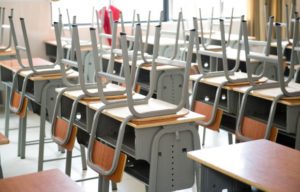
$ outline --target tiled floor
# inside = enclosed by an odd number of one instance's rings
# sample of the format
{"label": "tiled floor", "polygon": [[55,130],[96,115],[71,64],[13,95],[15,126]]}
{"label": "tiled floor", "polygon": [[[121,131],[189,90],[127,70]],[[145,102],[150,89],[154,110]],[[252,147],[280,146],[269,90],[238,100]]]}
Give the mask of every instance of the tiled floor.
{"label": "tiled floor", "polygon": [[[26,147],[26,159],[20,159],[17,155],[18,118],[14,115],[11,115],[10,122],[10,129],[11,127],[9,138],[11,144],[0,146],[0,151],[4,177],[9,177],[37,171],[38,145],[30,145]],[[118,192],[140,192],[145,191],[144,184],[125,174],[122,182],[118,186]],[[228,144],[227,133],[222,131],[218,133],[207,130],[205,148]],[[80,158],[74,158],[72,162],[72,169],[71,178],[75,180],[83,178],[93,177],[96,176],[95,172],[89,168],[87,171],[82,171],[81,162]],[[36,114],[29,113],[27,135],[27,141],[38,139],[39,129],[38,130],[39,118]],[[45,159],[65,156],[59,152],[58,153],[57,147],[54,143],[45,144]],[[85,190],[87,192],[97,192],[97,180],[93,179],[85,182],[78,182]],[[44,170],[55,168],[58,168],[64,172],[65,160],[61,160],[59,161],[55,161],[44,163]],[[4,121],[3,108],[0,111],[0,131],[4,133]],[[181,192],[189,192],[196,191],[195,186],[194,188],[183,190]],[[48,123],[46,132],[48,137],[50,133],[49,129],[50,125]],[[79,150],[75,150],[73,155],[79,154]],[[202,127],[198,130],[202,137]]]}

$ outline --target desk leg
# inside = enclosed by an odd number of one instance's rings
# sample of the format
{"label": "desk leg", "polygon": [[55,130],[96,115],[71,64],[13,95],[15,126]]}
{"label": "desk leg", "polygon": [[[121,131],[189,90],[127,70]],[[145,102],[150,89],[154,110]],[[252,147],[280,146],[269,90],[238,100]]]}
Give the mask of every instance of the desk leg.
{"label": "desk leg", "polygon": [[44,152],[44,145],[45,133],[46,115],[46,109],[47,93],[50,87],[54,85],[54,83],[48,83],[42,90],[41,104],[40,115],[40,129],[39,142],[39,146],[38,163],[38,171],[42,171],[43,170]]}
{"label": "desk leg", "polygon": [[[187,159],[186,152],[190,150],[200,149],[200,141],[198,132],[196,126],[180,124],[180,125],[171,126],[167,126],[159,130],[155,135],[152,144],[150,165],[149,188],[149,192],[168,191],[172,191],[184,188],[192,187],[195,176],[195,164]],[[184,171],[177,166],[184,166],[186,165],[182,165],[183,161],[187,163],[185,169],[186,172],[182,174],[181,171]],[[165,166],[167,162],[172,165]],[[161,168],[164,167],[164,170],[160,170],[159,167]],[[158,173],[164,173],[163,176]],[[173,134],[173,136],[169,136]],[[181,173],[180,175],[177,173]]]}
{"label": "desk leg", "polygon": [[21,146],[20,157],[21,159],[25,159],[26,142],[26,134],[27,130],[26,132],[27,120],[27,111],[26,109],[24,117],[20,117],[21,125],[20,125],[21,127],[19,128],[21,133],[20,148]]}
{"label": "desk leg", "polygon": [[80,144],[81,158],[82,164],[82,168],[83,170],[87,170],[86,154],[85,150],[85,146],[81,144]]}
{"label": "desk leg", "polygon": [[5,135],[8,139],[9,135],[9,124],[10,108],[9,109],[10,101],[10,94],[11,90],[9,86],[5,85],[5,93],[6,91],[5,95],[6,94],[5,98],[6,96],[5,101],[5,112],[4,110],[5,116]]}
{"label": "desk leg", "polygon": [[18,129],[19,127],[18,134],[18,147],[17,151],[19,151],[17,153],[20,158],[21,155],[22,141],[21,137],[22,139],[22,130],[23,132],[22,126],[23,122],[22,124],[22,119],[23,118],[19,117],[19,122]]}
{"label": "desk leg", "polygon": [[236,192],[240,191],[247,192],[251,192],[251,187],[248,185],[238,181],[225,175],[207,167],[203,165],[201,165],[201,187],[200,191],[202,192],[215,191],[221,191],[224,189],[226,189],[231,192]]}
{"label": "desk leg", "polygon": [[109,192],[109,180],[107,180],[104,176],[100,175],[99,174],[98,185],[98,191],[101,192]]}

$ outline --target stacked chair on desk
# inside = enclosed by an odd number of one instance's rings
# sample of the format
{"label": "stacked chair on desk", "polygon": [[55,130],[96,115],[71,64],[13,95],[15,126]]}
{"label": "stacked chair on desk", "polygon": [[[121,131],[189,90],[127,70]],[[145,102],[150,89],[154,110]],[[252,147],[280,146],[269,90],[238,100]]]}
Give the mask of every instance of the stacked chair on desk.
{"label": "stacked chair on desk", "polygon": [[[54,23],[56,37],[59,54],[58,55],[58,62],[63,69],[67,67],[72,67],[77,69],[79,73],[79,83],[74,83],[69,81],[66,77],[65,71],[63,71],[63,82],[66,87],[59,91],[56,101],[55,105],[53,118],[52,123],[52,137],[55,142],[60,146],[67,150],[67,156],[66,173],[70,176],[71,168],[71,162],[72,150],[74,145],[77,129],[74,125],[76,121],[76,113],[78,104],[80,100],[84,99],[92,101],[95,100],[99,100],[99,96],[96,83],[86,83],[84,79],[84,71],[85,67],[83,64],[80,47],[79,35],[77,25],[73,24],[72,31],[72,39],[73,47],[76,53],[76,61],[68,59],[63,59],[63,48],[61,42],[61,34],[58,23]],[[80,93],[74,101],[72,107],[70,115],[70,120],[62,119],[57,115],[61,106],[61,99],[63,95],[66,91],[79,91]],[[110,84],[107,89],[111,88],[114,89],[109,91],[105,90],[104,93],[105,97],[108,97],[112,95],[122,95],[124,92],[124,88],[118,86]],[[85,161],[84,149],[81,145],[82,160]],[[112,28],[114,28],[112,37],[116,39],[116,25]],[[95,69],[99,70],[99,66],[95,63]],[[113,53],[111,50],[111,56]],[[102,65],[101,68],[102,71]]]}
{"label": "stacked chair on desk", "polygon": [[[25,47],[19,45],[18,42],[15,30],[13,19],[12,17],[9,17],[10,24],[16,51],[16,55],[20,68],[14,75],[12,88],[12,92],[10,101],[11,105],[11,110],[15,113],[19,113],[24,109],[25,91],[26,93],[27,83],[29,78],[35,75],[49,75],[56,74],[60,73],[60,68],[56,69],[56,64],[50,65],[49,66],[49,62],[45,62],[45,64],[40,64],[36,66],[35,67],[31,53],[29,42],[27,35],[24,18],[20,19],[24,39]],[[18,84],[17,85],[18,75],[23,71],[31,71],[30,73],[25,76],[20,93],[16,91]],[[27,57],[29,66],[26,66],[23,62],[21,58],[21,51],[25,52]]]}
{"label": "stacked chair on desk", "polygon": [[[277,56],[265,54],[253,54],[249,53],[249,48],[247,42],[247,24],[244,20],[243,24],[245,45],[246,54],[247,59],[254,58],[266,62],[270,63],[275,64],[278,78],[278,81],[264,83],[258,85],[254,85],[246,90],[243,96],[239,113],[237,120],[236,131],[236,137],[238,141],[245,141],[253,139],[263,138],[270,139],[274,141],[276,140],[278,129],[273,127],[273,122],[275,117],[276,107],[280,99],[287,99],[298,98],[300,95],[300,91],[298,87],[297,88],[297,83],[293,82],[295,61],[299,56],[296,48],[298,44],[299,40],[299,18],[295,19],[294,27],[292,51],[290,66],[290,72],[288,77],[284,77],[285,63],[283,59],[282,48],[282,41],[281,37],[282,29],[282,24],[278,23],[275,24],[276,37],[277,41]],[[249,127],[245,126],[245,121],[255,121],[245,116],[245,110],[247,102],[247,99],[250,93],[258,92],[265,90],[271,92],[275,91],[275,93],[266,125],[260,122],[257,123],[257,131],[249,131]],[[271,21],[269,24],[269,34],[268,38],[270,39],[271,37],[273,26],[273,22]],[[268,41],[267,47],[270,47],[271,40]],[[260,93],[263,95],[265,93]],[[272,20],[271,16],[270,20]]]}
{"label": "stacked chair on desk", "polygon": [[[206,114],[206,120],[197,122],[204,127],[203,134],[204,136],[203,141],[203,146],[205,141],[205,133],[206,127],[215,130],[219,130],[220,125],[223,112],[221,109],[218,109],[218,105],[221,98],[222,89],[224,86],[237,85],[245,85],[250,84],[252,85],[258,82],[267,80],[263,77],[264,71],[259,75],[255,75],[252,70],[252,66],[248,62],[246,66],[248,73],[238,72],[240,64],[240,60],[242,45],[241,47],[242,33],[243,31],[242,26],[242,22],[240,26],[238,47],[236,51],[236,61],[234,66],[230,71],[229,69],[227,55],[227,44],[231,43],[229,42],[226,43],[225,37],[224,20],[220,18],[221,49],[222,51],[209,50],[200,48],[199,42],[196,38],[196,56],[199,70],[200,74],[196,79],[193,88],[192,96],[191,105],[190,109],[202,114]],[[219,79],[217,88],[213,103],[213,106],[201,101],[196,101],[196,97],[201,90],[198,90],[199,83],[205,79]],[[203,54],[208,55],[217,58],[221,58],[222,60],[223,71],[219,71],[205,72],[201,60],[201,55]],[[197,29],[197,20],[198,19],[194,18],[194,25]],[[240,19],[243,20],[243,15]]]}
{"label": "stacked chair on desk", "polygon": [[[133,88],[136,71],[136,65],[138,54],[138,50],[141,49],[141,37],[135,37],[131,66],[129,68],[129,60],[126,34],[121,32],[121,40],[124,74],[125,77],[121,77],[101,70],[96,72],[96,78],[100,99],[102,103],[95,113],[92,125],[88,147],[88,165],[99,174],[99,191],[108,191],[108,181],[111,180],[115,182],[119,182],[126,162],[126,155],[121,152],[124,136],[126,126],[130,121],[140,119],[150,119],[161,116],[166,117],[174,115],[186,105],[188,89],[188,77],[191,61],[191,57],[193,42],[195,35],[193,30],[191,33],[191,40],[189,46],[188,58],[187,62],[162,58],[156,60],[158,57],[158,51],[160,30],[160,26],[156,26],[155,42],[150,80],[150,88],[147,95],[140,97],[137,93],[133,93]],[[156,67],[158,60],[160,64],[164,64],[180,66],[185,68],[184,80],[180,103],[177,105],[172,105],[162,109],[149,109],[143,112],[137,109],[138,108],[148,104],[154,91],[154,87],[153,83],[156,75]],[[96,133],[100,132],[103,127],[99,127],[98,124],[102,113],[106,110],[115,109],[113,108],[128,107],[129,112],[128,116],[124,117],[118,130],[116,141],[116,144],[113,150],[110,146],[110,144],[105,142],[105,140],[98,140]],[[103,79],[106,79],[110,82],[115,82],[125,84],[126,90],[126,99],[114,100],[110,101],[106,99],[104,94]],[[91,35],[93,47],[94,59],[95,64],[100,66],[99,61],[95,30],[91,28]],[[156,191],[155,178],[151,178],[153,174],[150,169],[150,176],[149,191]],[[136,35],[141,35],[141,29],[139,23],[136,26]],[[194,145],[196,148],[198,146],[199,138],[198,137],[193,139]],[[104,158],[109,156],[109,159]],[[190,130],[193,132],[196,130]]]}
{"label": "stacked chair on desk", "polygon": [[[25,47],[19,45],[16,33],[12,16],[10,16],[9,19],[11,32],[15,47],[17,61],[18,65],[18,69],[13,76],[13,79],[11,87],[10,102],[10,110],[19,115],[22,120],[22,125],[19,132],[19,137],[24,137],[19,142],[19,146],[25,149],[25,140],[23,144],[23,140],[25,139],[25,132],[23,132],[26,127],[26,117],[28,100],[25,95],[28,88],[27,86],[29,78],[35,76],[49,76],[60,73],[60,69],[55,65],[43,60],[39,59],[32,58],[29,42],[27,35],[24,18],[20,19],[21,24],[22,32],[24,39]],[[25,60],[21,58],[21,51],[25,52],[27,59],[27,65],[23,63]],[[26,73],[23,80],[20,81],[19,76],[22,72]],[[23,158],[25,157],[25,153],[21,154],[19,149],[19,155]],[[34,63],[37,61],[38,63]]]}

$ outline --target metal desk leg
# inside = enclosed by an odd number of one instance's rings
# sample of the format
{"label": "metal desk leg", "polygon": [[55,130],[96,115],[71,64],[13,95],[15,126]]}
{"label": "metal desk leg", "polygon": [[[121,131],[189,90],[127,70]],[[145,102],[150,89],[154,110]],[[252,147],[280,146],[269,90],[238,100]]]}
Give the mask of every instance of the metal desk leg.
{"label": "metal desk leg", "polygon": [[5,116],[5,135],[8,139],[9,135],[9,118],[10,114],[9,103],[10,94],[11,90],[9,86],[5,85],[6,98],[5,99],[5,112],[4,110]]}
{"label": "metal desk leg", "polygon": [[101,192],[99,191],[104,192],[109,192],[109,180],[108,180],[103,176],[99,175],[98,184],[98,191]]}
{"label": "metal desk leg", "polygon": [[66,175],[70,176],[71,175],[71,171],[72,157],[72,151],[67,151],[66,156],[66,164],[65,171]]}
{"label": "metal desk leg", "polygon": [[86,154],[85,150],[85,146],[84,145],[80,145],[81,157],[82,164],[82,168],[83,170],[87,170]]}
{"label": "metal desk leg", "polygon": [[21,159],[25,159],[25,155],[26,141],[26,136],[27,120],[27,111],[26,109],[25,114],[23,118],[20,117],[21,125],[20,129],[19,127],[21,134],[21,139],[20,143],[21,141],[20,148],[21,146],[20,157]]}
{"label": "metal desk leg", "polygon": [[39,142],[39,146],[38,163],[38,171],[42,171],[43,170],[44,152],[44,146],[45,132],[46,114],[46,109],[47,93],[50,87],[54,85],[55,84],[49,83],[42,89],[41,105],[40,114],[40,129]]}
{"label": "metal desk leg", "polygon": [[233,139],[232,134],[228,132],[228,140],[229,144],[233,144]]}
{"label": "metal desk leg", "polygon": [[22,141],[21,137],[22,139],[22,133],[23,129],[21,128],[22,126],[22,118],[19,117],[19,122],[18,129],[19,127],[18,134],[18,150],[17,155],[20,156],[21,156]]}

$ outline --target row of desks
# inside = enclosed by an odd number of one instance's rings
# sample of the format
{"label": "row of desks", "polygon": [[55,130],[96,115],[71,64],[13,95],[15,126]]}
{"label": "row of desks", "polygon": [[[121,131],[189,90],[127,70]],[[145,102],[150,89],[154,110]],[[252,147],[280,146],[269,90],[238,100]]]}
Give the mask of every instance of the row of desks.
{"label": "row of desks", "polygon": [[[274,122],[274,126],[280,129],[280,134],[278,135],[277,142],[290,146],[293,148],[300,149],[300,126],[298,119],[300,112],[300,98],[284,98],[278,101]],[[241,99],[246,90],[250,86],[246,85],[227,85],[223,87],[222,94],[224,99],[220,98],[219,108],[224,111],[221,127],[231,132],[234,132],[236,124],[235,122],[238,112]],[[248,104],[246,106],[245,114],[265,122],[267,121],[272,101],[281,92],[277,89],[267,89],[263,90],[258,90],[252,91],[248,99]],[[214,78],[203,79],[199,85],[199,90],[196,97],[196,100],[212,104],[217,86],[221,83],[225,81],[225,77],[218,77]],[[195,81],[198,75],[192,75],[191,80]],[[298,87],[300,88],[298,84],[292,83],[294,87]]]}
{"label": "row of desks", "polygon": [[[203,116],[184,109],[177,117],[168,118],[164,117],[159,120],[148,119],[131,121],[126,129],[123,151],[129,155],[134,160],[133,167],[128,168],[126,171],[149,185],[151,191],[167,191],[180,189],[193,186],[194,180],[194,163],[187,159],[186,152],[192,150],[200,148],[200,142],[195,121],[203,119]],[[56,94],[54,88],[61,86],[61,82],[60,76],[49,78],[45,77],[32,77],[28,85],[33,92],[25,94],[32,102],[41,108],[37,111],[41,114],[39,161],[38,171],[42,170],[43,150],[43,140],[45,133],[45,127],[46,115],[51,116],[51,107]],[[97,135],[99,139],[108,143],[114,145],[116,141],[115,135],[125,115],[129,113],[128,108],[106,110],[101,117],[98,125],[101,130]],[[77,122],[80,129],[78,133],[78,141],[82,144],[87,144],[90,127],[94,112],[101,104],[98,102],[90,102],[82,101],[78,109],[81,114],[82,118]],[[5,84],[8,89],[11,85],[12,76],[17,67],[15,59],[7,62],[2,62],[0,66],[1,74],[1,82]],[[62,100],[63,109],[61,112],[62,116],[67,115],[70,110],[75,96],[68,91]],[[138,110],[151,110],[171,105],[158,100],[151,99],[149,104],[140,107]],[[20,78],[25,75],[21,73]],[[43,86],[37,86],[41,84],[42,82]],[[8,106],[8,101],[5,106]]]}

